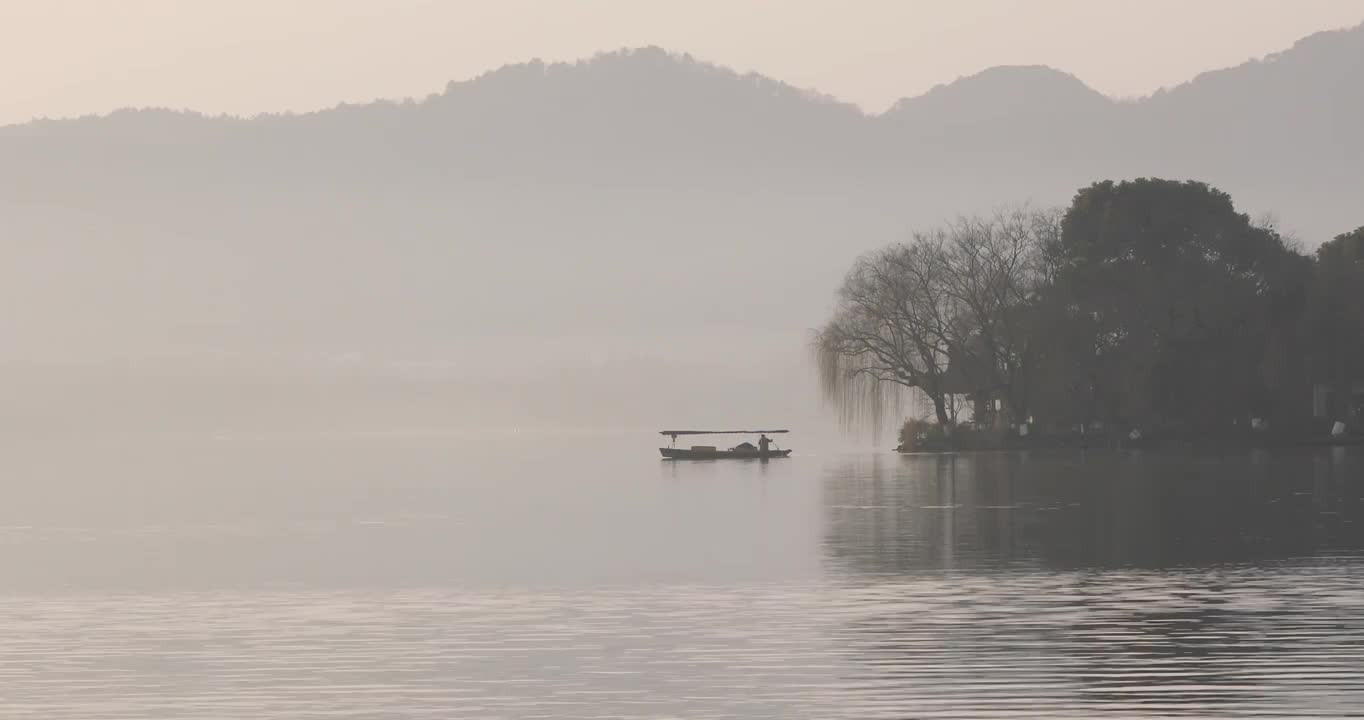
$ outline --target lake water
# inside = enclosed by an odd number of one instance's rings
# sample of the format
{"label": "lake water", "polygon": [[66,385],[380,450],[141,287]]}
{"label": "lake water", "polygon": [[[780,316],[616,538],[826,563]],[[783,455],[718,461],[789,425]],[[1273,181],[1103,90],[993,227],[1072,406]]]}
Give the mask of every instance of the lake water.
{"label": "lake water", "polygon": [[0,459],[0,718],[656,718],[1364,716],[1364,455],[1346,449],[1224,455],[1134,453],[957,455],[803,454],[769,462],[661,462],[654,435],[528,437],[415,434],[384,435],[162,436],[10,440]]}

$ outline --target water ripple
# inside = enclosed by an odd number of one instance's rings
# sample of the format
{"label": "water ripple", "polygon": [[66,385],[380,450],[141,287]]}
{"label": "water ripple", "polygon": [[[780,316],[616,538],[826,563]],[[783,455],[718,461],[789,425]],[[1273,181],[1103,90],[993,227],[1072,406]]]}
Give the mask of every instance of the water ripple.
{"label": "water ripple", "polygon": [[571,592],[456,591],[191,593],[12,597],[0,600],[0,676],[6,718],[439,717],[531,718],[786,717],[905,717],[1038,717],[1332,714],[1364,706],[1358,668],[1364,665],[1364,599],[1348,572],[1323,573],[1330,563],[1297,566],[1152,573],[1016,572],[985,577],[947,576],[873,585],[660,586]]}

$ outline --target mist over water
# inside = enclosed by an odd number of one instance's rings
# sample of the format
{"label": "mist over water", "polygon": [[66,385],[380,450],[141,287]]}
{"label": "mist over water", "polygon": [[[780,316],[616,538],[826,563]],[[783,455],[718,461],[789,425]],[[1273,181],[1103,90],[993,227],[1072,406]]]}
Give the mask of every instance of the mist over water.
{"label": "mist over water", "polygon": [[[1112,100],[1060,68],[994,67],[871,114],[823,95],[650,46],[576,62],[511,64],[413,100],[244,118],[150,109],[0,127],[0,718],[610,718],[1340,716],[1364,707],[1364,589],[1364,458],[1359,447],[1295,451],[889,454],[890,430],[847,434],[821,396],[811,342],[859,255],[963,216],[1007,207],[1061,208],[1093,181],[1149,176],[1206,182],[1236,197],[1224,216],[1276,214],[1256,232],[1296,236],[1304,252],[1357,225],[1364,188],[1364,26],[1309,36],[1288,49],[1136,100]],[[768,462],[660,462],[662,428],[790,427],[778,440],[793,456]],[[1285,398],[1306,406],[1310,375],[1279,368]]]}
{"label": "mist over water", "polygon": [[1065,68],[1001,67],[962,78],[875,115],[769,78],[736,72],[654,47],[609,53],[578,63],[525,62],[440,88],[418,102],[347,105],[316,113],[236,118],[152,109],[0,127],[0,228],[7,256],[0,269],[0,329],[8,339],[0,388],[15,403],[0,419],[9,427],[258,427],[564,427],[650,428],[660,425],[753,422],[810,426],[821,418],[806,349],[853,257],[954,218],[1007,205],[1062,206],[1094,180],[1154,176],[1203,180],[1234,195],[1242,213],[1271,214],[1308,249],[1357,225],[1359,126],[1364,120],[1364,28],[1316,34],[1269,58],[1206,74],[1146,99],[1118,102],[1087,87]]}
{"label": "mist over water", "polygon": [[8,447],[0,492],[0,569],[6,578],[0,661],[10,717],[206,718],[238,715],[366,717],[865,717],[1247,715],[1340,715],[1364,702],[1353,674],[1364,657],[1364,599],[1354,582],[1364,558],[1364,460],[1355,449],[1220,455],[1143,453],[899,455],[803,452],[771,462],[664,462],[648,453],[658,435],[630,434],[274,434],[226,437],[187,434],[86,440],[79,455],[47,442]]}

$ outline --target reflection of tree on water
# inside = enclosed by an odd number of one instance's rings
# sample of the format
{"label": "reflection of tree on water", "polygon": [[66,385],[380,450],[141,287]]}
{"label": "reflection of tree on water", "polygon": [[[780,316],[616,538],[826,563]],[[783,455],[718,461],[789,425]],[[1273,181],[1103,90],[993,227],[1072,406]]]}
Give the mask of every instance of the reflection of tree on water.
{"label": "reflection of tree on water", "polygon": [[1169,567],[1299,556],[1324,548],[1353,549],[1364,547],[1363,458],[1336,448],[1336,452],[1209,456],[1095,453],[1087,455],[981,454],[875,457],[841,466],[824,478],[826,558],[852,574],[882,576],[932,570],[980,568],[1022,563],[1058,567]]}
{"label": "reflection of tree on water", "polygon": [[[927,717],[937,708],[990,716],[1021,710],[1056,716],[1120,709],[1136,714],[1167,715],[1292,708],[1294,701],[1320,708],[1322,688],[1329,688],[1343,708],[1363,699],[1354,685],[1356,654],[1341,650],[1364,642],[1364,611],[1358,606],[1353,574],[1361,559],[1361,456],[1330,452],[1224,457],[1159,456],[926,456],[851,465],[825,478],[826,557],[851,583],[852,612],[836,638],[852,662],[855,682],[866,690],[848,703],[898,701]],[[1303,557],[1327,551],[1352,553],[1342,566]]]}
{"label": "reflection of tree on water", "polygon": [[1340,707],[1357,709],[1364,695],[1357,683],[1359,645],[1364,642],[1364,610],[1357,602],[1354,575],[1359,570],[1357,557],[1340,566],[1315,567],[1301,562],[1261,568],[1246,566],[1140,573],[1117,577],[1098,576],[1084,588],[1084,610],[1067,634],[1067,651],[1083,661],[1084,669],[1075,676],[1087,686],[1081,691],[1087,700],[1107,706],[1127,704],[1168,713],[1190,713],[1254,702],[1257,707],[1283,709],[1304,697],[1318,708],[1325,697]]}
{"label": "reflection of tree on water", "polygon": [[1158,568],[1246,562],[1309,555],[1323,548],[1360,548],[1360,539],[1352,521],[1358,516],[1360,485],[1343,481],[1359,467],[1344,460],[1321,468],[1322,454],[1261,454],[1226,457],[1208,456],[1153,455],[1124,462],[1110,460],[1101,466],[1102,475],[1092,476],[1079,467],[1066,480],[1065,494],[1079,497],[1078,504],[1039,525],[1039,551],[1046,564],[1065,567],[1130,566]]}
{"label": "reflection of tree on water", "polygon": [[980,548],[993,547],[996,555],[1011,552],[1015,533],[1012,514],[1000,511],[1013,503],[1007,456],[935,455],[885,459],[877,457],[843,467],[842,472],[825,480],[826,535],[825,544],[828,557],[854,572],[875,575],[896,574],[928,569],[970,567],[991,560]]}
{"label": "reflection of tree on water", "polygon": [[1137,592],[1134,600],[1114,599],[1114,587],[1107,587],[1102,580],[1080,591],[1083,598],[1076,603],[1085,609],[1066,634],[1065,650],[1082,660],[1083,668],[1074,676],[1086,686],[1078,690],[1089,701],[1106,705],[1141,705],[1153,712],[1198,714],[1216,707],[1245,703],[1262,693],[1243,674],[1247,659],[1274,649],[1240,628],[1239,614],[1226,608],[1225,585],[1215,580],[1205,584],[1201,575],[1173,590],[1167,587],[1148,594]]}
{"label": "reflection of tree on water", "polygon": [[1089,717],[1109,713],[1130,717],[1271,714],[1300,715],[1307,709],[1362,707],[1364,691],[1358,684],[1358,648],[1364,640],[1364,614],[1354,583],[1360,560],[1327,572],[1290,565],[1282,569],[1245,567],[1101,572],[1042,570],[928,574],[849,588],[845,622],[833,637],[848,662],[843,684],[852,689],[843,700],[854,716],[865,708],[914,708],[913,716],[995,717],[1020,712],[1046,717]]}

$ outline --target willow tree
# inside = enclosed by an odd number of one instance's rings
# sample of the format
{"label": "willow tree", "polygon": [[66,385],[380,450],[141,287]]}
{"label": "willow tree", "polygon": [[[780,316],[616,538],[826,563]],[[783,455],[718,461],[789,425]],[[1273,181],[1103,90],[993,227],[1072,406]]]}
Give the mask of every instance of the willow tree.
{"label": "willow tree", "polygon": [[816,335],[815,350],[825,395],[839,404],[845,423],[867,418],[876,426],[905,389],[919,389],[932,401],[939,424],[950,426],[946,378],[953,327],[959,310],[947,290],[948,257],[945,232],[916,235],[910,243],[893,245],[861,256],[855,263],[841,286],[834,315]]}
{"label": "willow tree", "polygon": [[[939,229],[914,235],[910,241],[870,252],[857,260],[839,291],[835,312],[816,337],[815,348],[825,395],[839,405],[845,422],[870,419],[875,424],[907,388],[921,392],[932,402],[937,421],[946,429],[954,423],[953,395],[968,387],[982,399],[1000,398],[1009,416],[1026,414],[1027,380],[1034,350],[1030,335],[1031,305],[1039,287],[1049,278],[1046,260],[1059,232],[1059,213],[1024,209],[959,220]],[[983,411],[990,403],[977,403]]]}

